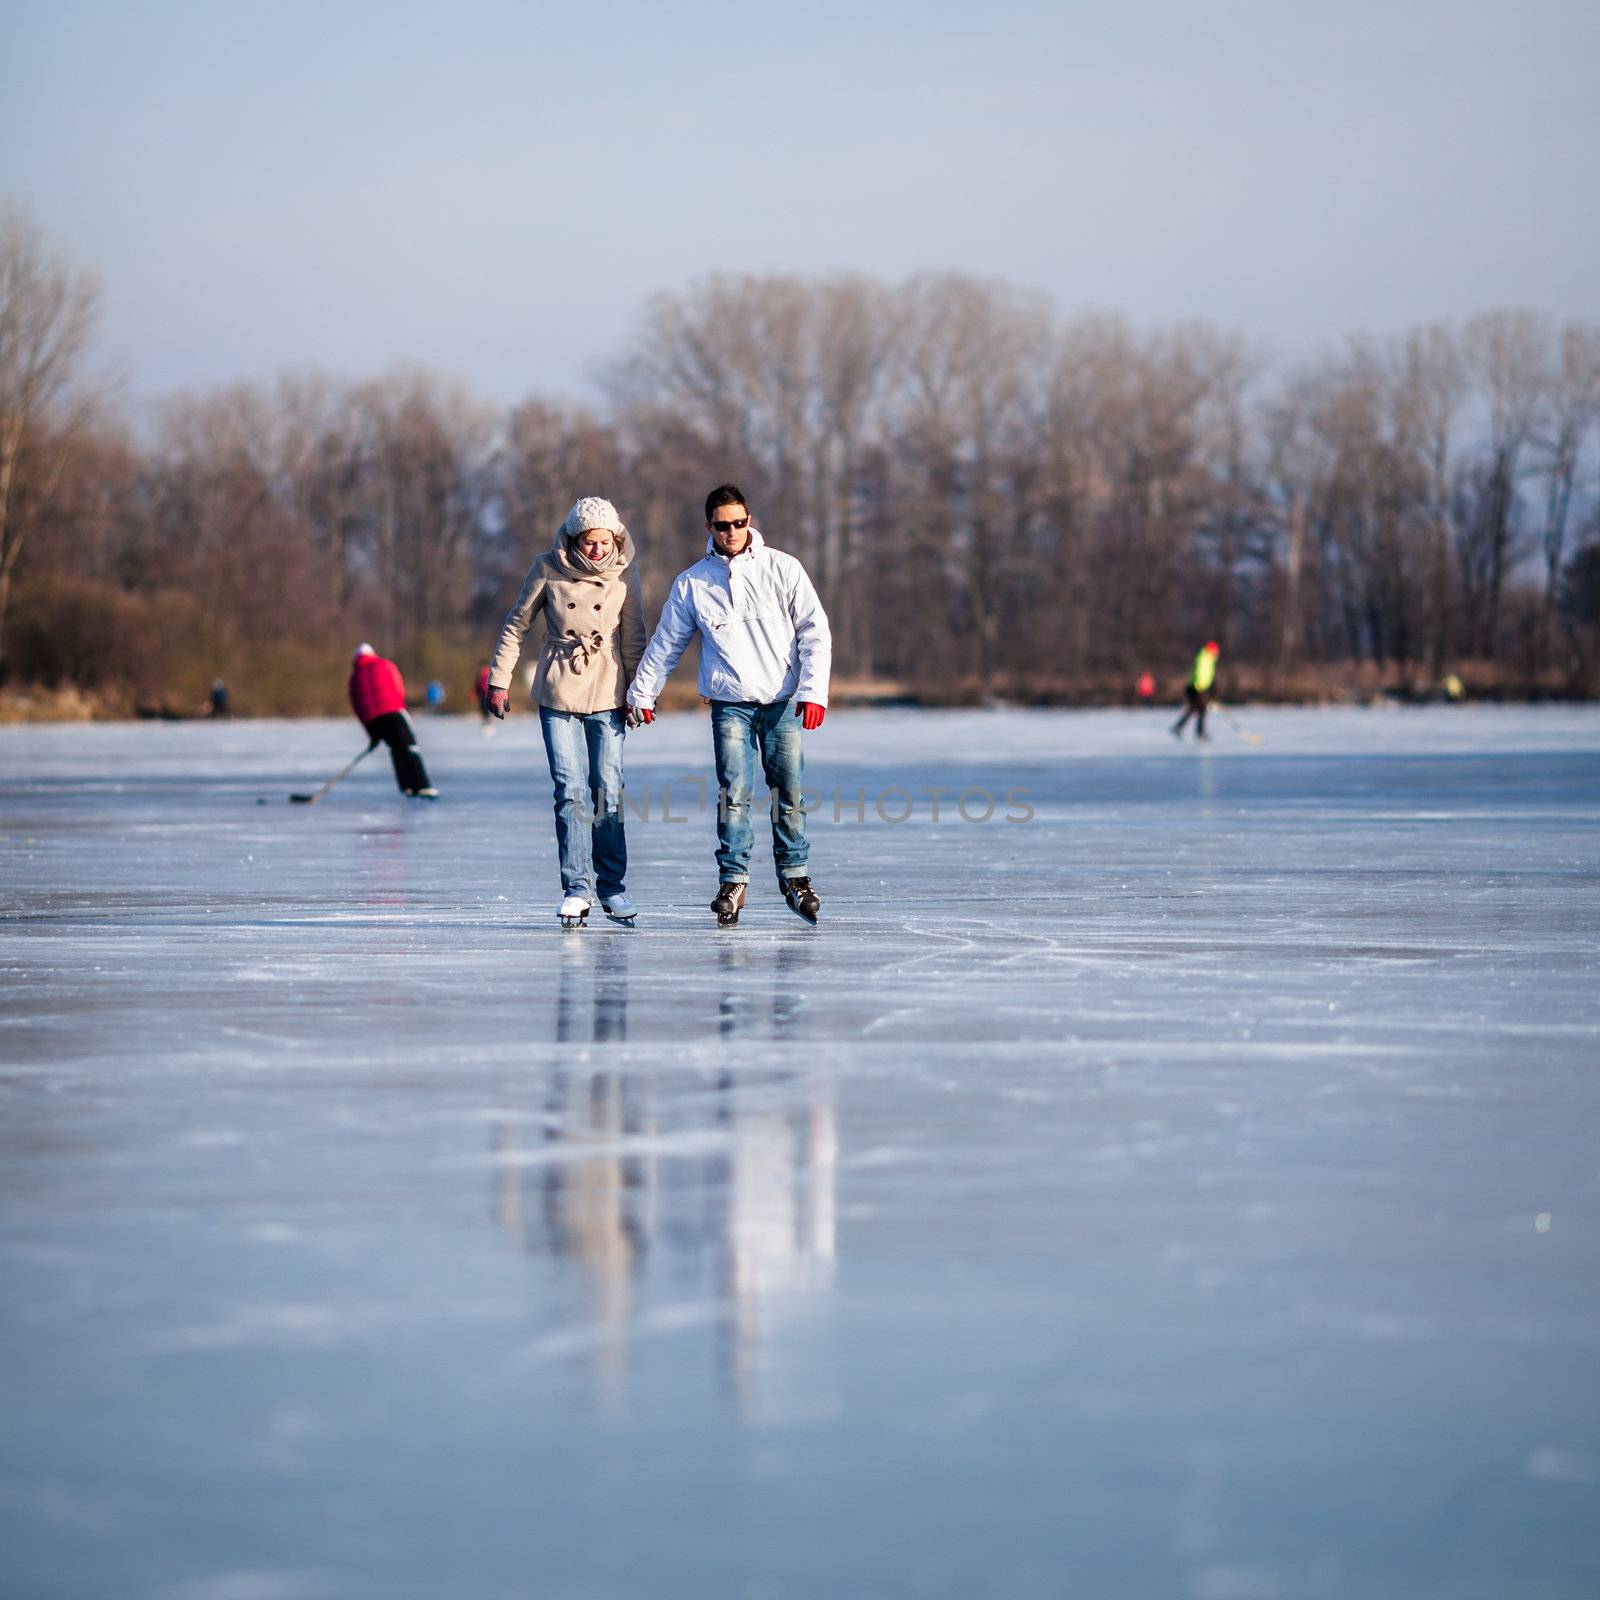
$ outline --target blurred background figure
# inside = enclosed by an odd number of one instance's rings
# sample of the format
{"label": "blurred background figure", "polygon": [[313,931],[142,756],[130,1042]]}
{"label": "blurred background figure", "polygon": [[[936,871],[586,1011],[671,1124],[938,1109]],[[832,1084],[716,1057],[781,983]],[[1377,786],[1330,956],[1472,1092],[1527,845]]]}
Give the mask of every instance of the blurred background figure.
{"label": "blurred background figure", "polygon": [[1138,701],[1142,704],[1148,704],[1153,700],[1156,692],[1156,683],[1153,674],[1148,671],[1143,671],[1136,680],[1135,690]]}
{"label": "blurred background figure", "polygon": [[425,700],[430,713],[439,715],[443,711],[447,697],[445,687],[439,679],[433,679],[428,682],[425,692]]}
{"label": "blurred background figure", "polygon": [[227,717],[231,715],[231,711],[228,692],[224,680],[216,677],[211,686],[209,700],[209,714],[214,717]]}
{"label": "blurred background figure", "polygon": [[370,643],[363,642],[355,653],[347,686],[350,704],[374,745],[381,741],[389,745],[397,784],[405,796],[434,800],[439,792],[432,786],[418,748],[414,728],[405,709],[405,689],[402,675],[395,663],[377,655]]}
{"label": "blurred background figure", "polygon": [[1208,641],[1195,656],[1185,691],[1185,710],[1171,730],[1174,737],[1181,739],[1183,730],[1191,717],[1196,719],[1195,738],[1205,740],[1209,737],[1206,731],[1206,714],[1214,687],[1219,647],[1214,641]]}
{"label": "blurred background figure", "polygon": [[483,727],[486,732],[492,731],[495,720],[490,712],[487,701],[490,684],[490,663],[484,659],[480,664],[474,681],[473,700],[479,710]]}

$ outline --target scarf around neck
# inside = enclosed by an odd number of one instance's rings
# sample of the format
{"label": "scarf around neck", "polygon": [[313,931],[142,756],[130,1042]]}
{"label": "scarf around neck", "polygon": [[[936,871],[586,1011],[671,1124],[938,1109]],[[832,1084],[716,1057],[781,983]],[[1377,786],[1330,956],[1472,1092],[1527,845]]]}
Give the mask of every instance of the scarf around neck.
{"label": "scarf around neck", "polygon": [[578,571],[590,574],[602,574],[626,564],[623,554],[622,536],[614,536],[611,548],[607,556],[598,562],[593,561],[582,553],[575,539],[563,536],[566,560]]}

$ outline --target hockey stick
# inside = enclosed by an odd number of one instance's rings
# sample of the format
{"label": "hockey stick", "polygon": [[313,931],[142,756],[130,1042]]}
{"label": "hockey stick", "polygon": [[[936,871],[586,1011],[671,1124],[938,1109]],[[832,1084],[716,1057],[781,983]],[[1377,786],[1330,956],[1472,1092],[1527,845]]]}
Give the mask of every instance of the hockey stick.
{"label": "hockey stick", "polygon": [[1246,742],[1255,745],[1261,745],[1264,741],[1261,735],[1252,733],[1244,729],[1229,713],[1219,700],[1212,702],[1212,709],[1216,711],[1237,735]]}
{"label": "hockey stick", "polygon": [[292,793],[288,798],[293,803],[314,804],[338,783],[348,776],[365,757],[378,747],[375,740],[345,767],[314,793]]}

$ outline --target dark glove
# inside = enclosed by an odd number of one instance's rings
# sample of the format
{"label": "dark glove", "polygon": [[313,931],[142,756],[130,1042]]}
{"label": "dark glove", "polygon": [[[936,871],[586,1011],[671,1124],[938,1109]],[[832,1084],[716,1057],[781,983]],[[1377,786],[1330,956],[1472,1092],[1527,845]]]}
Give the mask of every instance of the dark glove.
{"label": "dark glove", "polygon": [[498,719],[504,719],[507,715],[509,703],[509,689],[491,687],[487,690],[484,700],[484,709]]}
{"label": "dark glove", "polygon": [[812,702],[797,702],[796,715],[802,718],[804,730],[813,731],[822,725],[826,708],[822,705]]}

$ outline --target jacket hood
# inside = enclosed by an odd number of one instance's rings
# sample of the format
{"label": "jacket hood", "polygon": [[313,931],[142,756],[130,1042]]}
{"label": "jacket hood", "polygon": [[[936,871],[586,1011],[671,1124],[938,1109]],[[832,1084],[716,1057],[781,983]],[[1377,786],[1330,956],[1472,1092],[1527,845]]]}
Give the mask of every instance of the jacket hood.
{"label": "jacket hood", "polygon": [[[748,545],[741,555],[760,550],[765,542],[760,530],[753,526],[749,529],[750,537]],[[712,535],[707,535],[706,552],[707,556],[716,556],[721,553],[716,550]]]}

